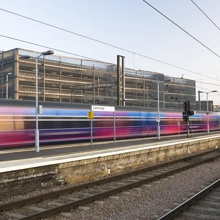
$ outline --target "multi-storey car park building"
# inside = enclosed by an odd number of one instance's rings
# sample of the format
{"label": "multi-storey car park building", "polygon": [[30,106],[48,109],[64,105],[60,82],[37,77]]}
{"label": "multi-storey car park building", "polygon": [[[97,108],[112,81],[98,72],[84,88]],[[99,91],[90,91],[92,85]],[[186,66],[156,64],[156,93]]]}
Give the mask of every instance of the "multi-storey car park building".
{"label": "multi-storey car park building", "polygon": [[[86,103],[108,105],[117,105],[117,65],[110,63],[59,56],[51,55],[49,56],[41,56],[38,61],[38,90],[39,100],[50,101],[63,102]],[[196,108],[196,95],[195,81],[187,79],[170,77],[163,74],[148,71],[125,68],[125,106],[134,106],[157,107],[157,82],[160,86],[159,92],[160,108],[179,109],[183,109],[183,102],[187,100],[191,101],[191,110]],[[31,100],[35,100],[35,77],[36,71],[35,62],[35,58],[42,53],[17,48],[0,53],[1,69],[0,79],[1,77],[0,98]],[[30,59],[20,59],[26,55],[32,56]]]}

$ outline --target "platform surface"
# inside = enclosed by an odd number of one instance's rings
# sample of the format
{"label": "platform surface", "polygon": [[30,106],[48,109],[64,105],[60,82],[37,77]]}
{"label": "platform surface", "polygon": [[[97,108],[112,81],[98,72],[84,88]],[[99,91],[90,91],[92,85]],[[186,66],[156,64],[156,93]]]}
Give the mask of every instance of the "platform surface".
{"label": "platform surface", "polygon": [[180,143],[191,141],[195,141],[195,140],[220,136],[220,132],[213,132],[208,135],[205,133],[194,134],[190,137],[188,137],[184,134],[180,136],[179,135],[171,136],[161,136],[160,141],[155,137],[137,139],[117,140],[115,145],[113,141],[97,142],[93,142],[93,147],[90,143],[76,143],[72,144],[52,145],[44,145],[40,146],[40,152],[35,152],[35,147],[8,148],[0,149],[0,173],[10,171],[35,167],[49,165],[71,161],[77,160],[81,160],[95,157],[104,156],[128,152],[149,148],[153,148],[166,146],[171,144]]}

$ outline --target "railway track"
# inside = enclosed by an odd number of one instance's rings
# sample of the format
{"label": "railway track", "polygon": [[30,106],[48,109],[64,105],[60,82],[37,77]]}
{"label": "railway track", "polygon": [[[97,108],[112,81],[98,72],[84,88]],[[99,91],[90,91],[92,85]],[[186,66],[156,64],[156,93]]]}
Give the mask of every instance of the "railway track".
{"label": "railway track", "polygon": [[194,195],[178,206],[163,216],[158,219],[159,220],[168,220],[173,219],[177,220],[179,219],[183,220],[194,219],[215,220],[219,220],[220,218],[220,179],[219,179],[214,182],[199,192]]}
{"label": "railway track", "polygon": [[176,160],[164,163],[154,166],[138,170],[132,172],[111,177],[69,188],[38,196],[0,205],[0,219],[28,219],[32,220],[37,219],[42,219],[59,213],[63,214],[67,211],[107,197],[142,185],[146,185],[153,181],[175,174],[207,162],[220,158],[220,150],[215,150]]}

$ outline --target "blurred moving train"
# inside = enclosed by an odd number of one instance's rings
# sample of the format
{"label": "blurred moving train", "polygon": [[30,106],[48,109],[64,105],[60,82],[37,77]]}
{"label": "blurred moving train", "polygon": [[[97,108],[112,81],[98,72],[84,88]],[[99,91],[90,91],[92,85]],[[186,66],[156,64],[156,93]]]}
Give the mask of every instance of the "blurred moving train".
{"label": "blurred moving train", "polygon": [[[87,113],[91,110],[91,105],[85,104],[62,103],[54,102],[40,102],[38,103],[44,107],[42,113],[39,117],[40,143],[58,143],[65,142],[90,141],[90,119],[87,118]],[[18,146],[33,145],[35,140],[35,101],[12,100],[0,99],[0,147],[7,147]],[[157,110],[152,108],[151,109],[142,107],[130,107],[116,106],[115,110],[116,130],[116,139],[155,136],[157,135],[157,124],[156,120],[157,114]],[[105,140],[113,139],[114,131],[114,127],[113,112],[98,111],[94,112],[93,127],[93,136],[94,140]],[[160,116],[160,123],[161,135],[165,135],[178,134],[179,130],[182,133],[186,132],[186,122],[182,121],[182,110],[174,111],[169,111],[165,109],[161,109]],[[206,112],[197,112],[194,116],[190,117],[190,127],[193,132],[207,131],[207,117]],[[220,126],[220,113],[209,113],[209,122],[210,130],[219,130]]]}

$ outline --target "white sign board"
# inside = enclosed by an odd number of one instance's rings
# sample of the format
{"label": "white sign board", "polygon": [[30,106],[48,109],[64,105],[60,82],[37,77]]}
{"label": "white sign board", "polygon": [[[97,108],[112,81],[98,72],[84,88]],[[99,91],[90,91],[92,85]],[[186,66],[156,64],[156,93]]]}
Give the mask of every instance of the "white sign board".
{"label": "white sign board", "polygon": [[[116,144],[116,124],[115,111],[115,107],[109,106],[101,106],[91,105],[91,112],[101,111],[112,112],[114,120],[114,144]],[[92,145],[92,128],[93,130],[92,125],[92,117],[91,120],[91,147]]]}
{"label": "white sign board", "polygon": [[91,107],[91,111],[103,111],[114,112],[115,111],[115,107],[107,106],[98,106],[92,105]]}

